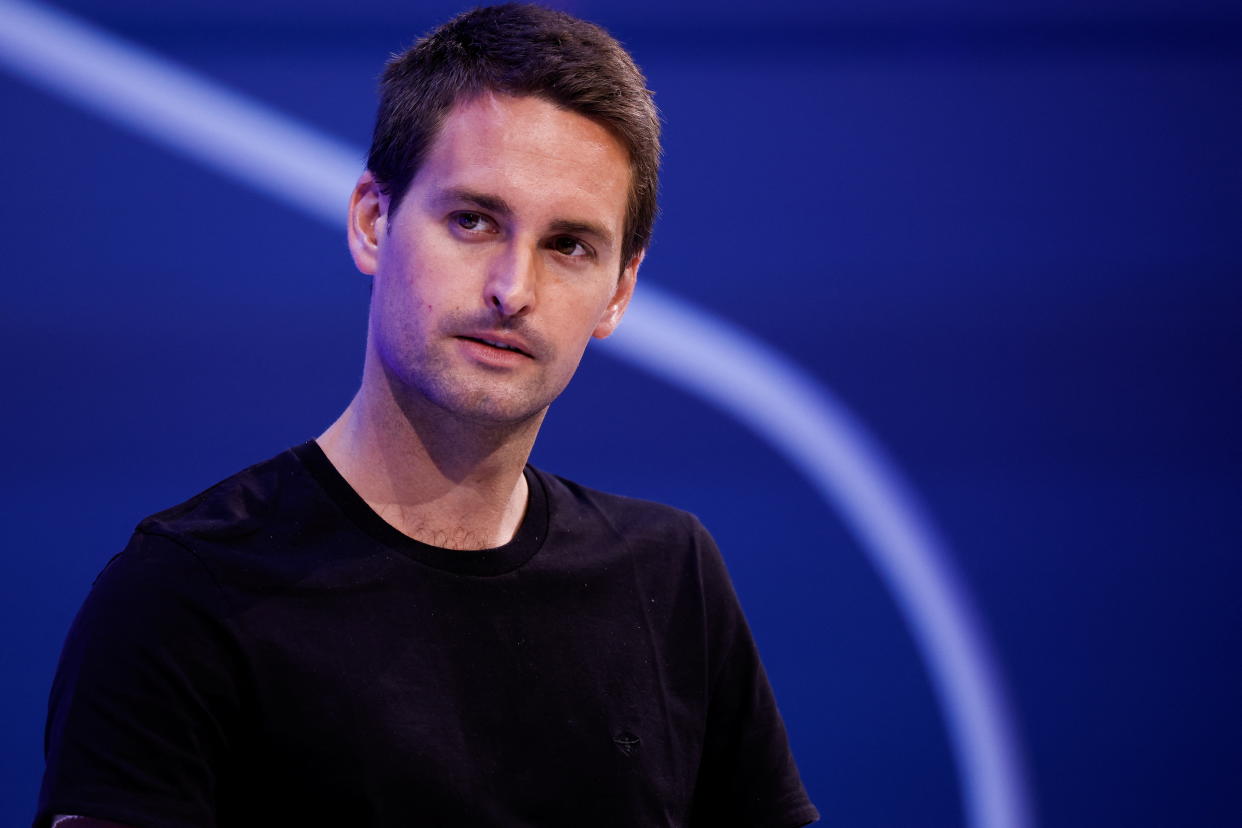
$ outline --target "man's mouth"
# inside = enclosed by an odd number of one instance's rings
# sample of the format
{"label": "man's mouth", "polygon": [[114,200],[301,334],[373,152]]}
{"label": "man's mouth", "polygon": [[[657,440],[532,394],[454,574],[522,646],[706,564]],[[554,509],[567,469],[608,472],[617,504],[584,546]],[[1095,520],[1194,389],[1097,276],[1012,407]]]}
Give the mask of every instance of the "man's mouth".
{"label": "man's mouth", "polygon": [[511,351],[529,357],[533,357],[530,353],[518,346],[496,340],[479,337],[462,335],[459,338],[479,343],[502,350]]}

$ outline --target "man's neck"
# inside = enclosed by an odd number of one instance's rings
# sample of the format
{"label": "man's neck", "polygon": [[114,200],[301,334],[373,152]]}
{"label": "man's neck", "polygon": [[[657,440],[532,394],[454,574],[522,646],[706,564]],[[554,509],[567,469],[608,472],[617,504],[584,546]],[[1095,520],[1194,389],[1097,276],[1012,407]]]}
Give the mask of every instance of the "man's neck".
{"label": "man's neck", "polygon": [[525,513],[528,491],[523,472],[543,415],[523,423],[503,426],[465,422],[422,402],[397,401],[386,384],[365,383],[340,417],[316,441],[339,473],[379,516],[403,533],[427,544],[454,549],[484,549],[503,545],[513,539]]}

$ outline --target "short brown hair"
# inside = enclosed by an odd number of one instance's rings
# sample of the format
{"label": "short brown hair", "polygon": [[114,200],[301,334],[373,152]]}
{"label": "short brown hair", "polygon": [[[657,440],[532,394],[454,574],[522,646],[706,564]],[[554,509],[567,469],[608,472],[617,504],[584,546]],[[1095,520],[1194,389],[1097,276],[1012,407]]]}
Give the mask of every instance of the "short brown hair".
{"label": "short brown hair", "polygon": [[559,11],[533,5],[507,4],[475,9],[453,18],[389,61],[380,82],[380,106],[366,165],[390,199],[390,210],[395,211],[453,105],[490,90],[515,96],[534,95],[605,126],[627,149],[632,172],[622,245],[622,267],[648,245],[657,211],[660,119],[643,75],[626,50],[602,28]]}

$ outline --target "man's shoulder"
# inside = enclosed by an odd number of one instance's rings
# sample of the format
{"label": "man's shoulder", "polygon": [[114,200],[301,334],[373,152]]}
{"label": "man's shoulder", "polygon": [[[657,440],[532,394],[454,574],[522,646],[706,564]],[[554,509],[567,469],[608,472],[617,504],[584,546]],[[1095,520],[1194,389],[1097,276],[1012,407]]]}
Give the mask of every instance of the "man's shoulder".
{"label": "man's shoulder", "polygon": [[305,471],[295,449],[288,450],[250,466],[221,480],[180,503],[144,518],[136,527],[137,533],[176,539],[195,539],[207,542],[237,540],[270,529],[273,523],[291,517],[289,507],[295,507],[306,491]]}
{"label": "man's shoulder", "polygon": [[235,473],[184,501],[140,520],[127,546],[104,567],[115,579],[138,570],[160,573],[159,577],[192,581],[204,577],[229,593],[270,590],[301,581],[321,566],[370,553],[358,545],[357,534],[323,490],[306,457],[311,442],[287,450]]}
{"label": "man's shoulder", "polygon": [[564,477],[535,469],[546,490],[553,522],[565,526],[606,528],[632,545],[650,543],[659,545],[696,546],[705,540],[710,541],[707,531],[695,515],[687,511],[661,502],[608,492],[586,486]]}

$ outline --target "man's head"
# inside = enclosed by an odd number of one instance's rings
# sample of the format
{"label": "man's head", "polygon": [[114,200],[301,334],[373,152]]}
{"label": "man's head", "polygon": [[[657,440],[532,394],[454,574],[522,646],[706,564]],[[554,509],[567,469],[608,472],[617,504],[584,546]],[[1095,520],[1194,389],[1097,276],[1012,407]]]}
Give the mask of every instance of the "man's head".
{"label": "man's head", "polygon": [[395,212],[451,109],[490,91],[516,97],[535,96],[597,122],[615,136],[628,153],[631,171],[621,261],[623,267],[648,246],[656,213],[659,157],[659,117],[642,74],[622,46],[601,28],[558,11],[530,5],[511,4],[472,10],[451,20],[389,62],[381,82],[381,100],[367,165],[390,199],[389,211]]}

